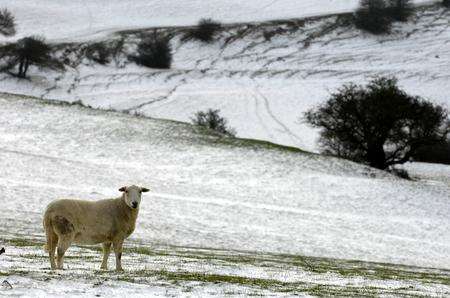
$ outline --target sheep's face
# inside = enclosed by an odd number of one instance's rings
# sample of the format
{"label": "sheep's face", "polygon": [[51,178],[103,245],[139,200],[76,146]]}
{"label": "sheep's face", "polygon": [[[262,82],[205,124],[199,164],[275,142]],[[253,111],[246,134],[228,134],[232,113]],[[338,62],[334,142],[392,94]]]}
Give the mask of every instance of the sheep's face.
{"label": "sheep's face", "polygon": [[148,192],[149,190],[150,189],[133,185],[131,186],[126,187],[122,187],[118,190],[122,192],[123,192],[123,198],[125,202],[130,208],[134,209],[138,209],[140,205],[142,192]]}

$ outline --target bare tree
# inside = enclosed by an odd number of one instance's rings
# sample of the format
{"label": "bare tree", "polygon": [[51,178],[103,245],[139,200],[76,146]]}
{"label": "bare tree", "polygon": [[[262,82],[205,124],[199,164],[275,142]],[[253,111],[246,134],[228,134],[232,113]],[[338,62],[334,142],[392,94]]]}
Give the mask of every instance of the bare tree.
{"label": "bare tree", "polygon": [[17,67],[17,76],[20,78],[25,78],[30,65],[34,65],[43,68],[48,68],[58,70],[64,69],[64,65],[57,59],[51,55],[52,49],[45,41],[42,37],[33,36],[23,38],[12,44],[9,44],[0,48],[0,59],[3,63],[2,70],[10,70]]}

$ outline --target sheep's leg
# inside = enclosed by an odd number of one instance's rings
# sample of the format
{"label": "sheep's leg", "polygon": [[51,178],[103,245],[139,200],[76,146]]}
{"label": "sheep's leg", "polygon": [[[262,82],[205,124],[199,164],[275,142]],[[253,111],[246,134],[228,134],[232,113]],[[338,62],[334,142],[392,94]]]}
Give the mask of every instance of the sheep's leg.
{"label": "sheep's leg", "polygon": [[59,236],[57,247],[57,268],[59,269],[63,269],[63,261],[65,252],[66,252],[70,245],[72,240],[72,237],[67,236],[61,237],[63,236]]}
{"label": "sheep's leg", "polygon": [[56,269],[55,255],[56,245],[57,247],[58,238],[57,234],[51,229],[47,229],[46,234],[47,232],[47,241],[46,248],[48,251],[50,262],[51,268],[52,270]]}
{"label": "sheep's leg", "polygon": [[123,244],[123,240],[120,240],[113,243],[116,261],[116,271],[123,271],[122,265],[121,264],[122,250]]}
{"label": "sheep's leg", "polygon": [[101,269],[106,270],[107,270],[108,264],[108,259],[110,252],[111,248],[111,244],[110,242],[106,242],[102,244],[103,248],[103,259],[101,267]]}

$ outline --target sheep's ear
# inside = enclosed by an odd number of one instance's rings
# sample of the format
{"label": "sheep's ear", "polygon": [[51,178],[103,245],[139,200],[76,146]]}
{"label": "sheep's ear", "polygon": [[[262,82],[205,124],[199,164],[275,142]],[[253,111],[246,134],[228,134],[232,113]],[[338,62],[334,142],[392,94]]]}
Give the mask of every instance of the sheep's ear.
{"label": "sheep's ear", "polygon": [[142,187],[141,190],[143,192],[147,192],[150,190],[148,188]]}
{"label": "sheep's ear", "polygon": [[119,191],[123,192],[126,191],[126,187],[125,186],[120,188],[119,187]]}

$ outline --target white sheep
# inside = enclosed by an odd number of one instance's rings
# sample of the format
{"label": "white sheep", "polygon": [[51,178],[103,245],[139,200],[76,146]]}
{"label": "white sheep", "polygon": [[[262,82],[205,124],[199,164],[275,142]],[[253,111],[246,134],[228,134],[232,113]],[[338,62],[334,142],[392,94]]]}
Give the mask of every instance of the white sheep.
{"label": "white sheep", "polygon": [[[139,209],[141,198],[141,192],[149,192],[149,189],[133,185],[128,187],[122,187],[118,190],[123,193],[121,197],[110,199],[95,201],[64,199],[54,201],[48,205],[44,215],[43,223],[47,239],[46,249],[49,254],[51,269],[63,269],[63,258],[66,251],[72,243],[86,245],[90,245],[102,243],[103,247],[103,258],[101,269],[107,269],[107,262],[111,247],[113,244],[116,260],[116,271],[122,271],[121,261],[123,241],[134,231]],[[57,261],[55,264],[55,250],[57,247]]]}

